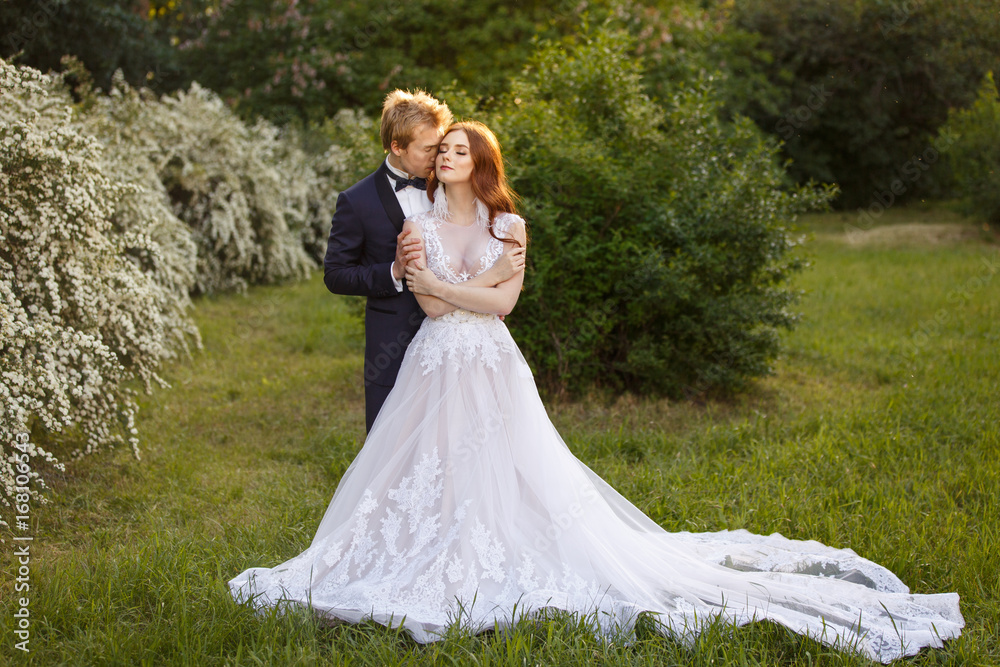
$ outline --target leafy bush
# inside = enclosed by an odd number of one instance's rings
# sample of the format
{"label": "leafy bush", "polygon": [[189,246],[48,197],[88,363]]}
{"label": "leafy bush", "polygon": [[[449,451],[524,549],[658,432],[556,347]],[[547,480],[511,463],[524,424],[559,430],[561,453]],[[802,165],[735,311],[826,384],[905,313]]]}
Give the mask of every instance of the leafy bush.
{"label": "leafy bush", "polygon": [[329,147],[320,162],[325,166],[322,170],[331,181],[333,187],[339,190],[346,189],[369,174],[384,160],[386,155],[381,144],[378,124],[360,110],[342,109],[333,116],[326,119],[319,129]]}
{"label": "leafy bush", "polygon": [[128,442],[138,454],[133,393],[125,383],[138,378],[149,388],[161,359],[183,349],[194,329],[185,312],[194,271],[193,247],[182,236],[183,228],[155,192],[144,192],[128,171],[128,161],[114,166],[107,161],[126,152],[106,151],[98,140],[75,126],[65,87],[34,70],[14,67],[0,59],[0,293],[3,299],[0,315],[0,435],[3,451],[0,473],[5,504],[15,495],[16,465],[30,469],[31,494],[44,487],[43,462],[59,466],[56,447],[79,445],[72,455],[86,455],[102,447]]}
{"label": "leafy bush", "polygon": [[722,123],[710,79],[679,87],[662,108],[645,97],[639,64],[627,58],[635,43],[625,34],[600,28],[573,44],[547,44],[537,53],[524,77],[514,83],[510,102],[495,111],[490,122],[500,131],[531,234],[529,283],[510,324],[543,385],[558,392],[600,383],[611,388],[676,394],[738,388],[746,379],[767,373],[778,348],[777,330],[795,323],[790,307],[795,295],[783,283],[803,262],[789,254],[794,244],[786,226],[797,212],[824,206],[834,190],[786,186],[776,147],[744,117],[729,125]]}
{"label": "leafy bush", "polygon": [[965,207],[968,214],[979,216],[995,223],[1000,223],[1000,97],[991,71],[983,80],[977,99],[970,108],[950,111],[948,121],[942,129],[942,136],[954,139],[953,143],[947,155],[954,179],[961,196],[965,198]]}
{"label": "leafy bush", "polygon": [[[378,134],[378,126],[360,110],[342,109],[314,129],[311,134],[316,138],[311,142],[325,147],[311,160],[312,167],[315,171],[318,187],[313,190],[319,194],[316,198],[317,211],[312,217],[312,237],[311,254],[320,264],[325,256],[330,229],[330,223],[339,191],[349,187],[371,173],[385,157]],[[317,149],[310,147],[311,154]]]}
{"label": "leafy bush", "polygon": [[724,117],[734,113],[745,114],[749,108],[778,113],[786,94],[787,81],[777,85],[767,77],[768,54],[759,49],[760,36],[743,30],[732,20],[733,4],[728,2],[710,3],[671,3],[669,7],[652,5],[638,0],[622,0],[614,14],[638,40],[634,55],[642,59],[644,87],[654,100],[662,100],[661,95],[669,97],[677,81],[688,81],[706,74],[712,74],[714,95],[720,98]]}

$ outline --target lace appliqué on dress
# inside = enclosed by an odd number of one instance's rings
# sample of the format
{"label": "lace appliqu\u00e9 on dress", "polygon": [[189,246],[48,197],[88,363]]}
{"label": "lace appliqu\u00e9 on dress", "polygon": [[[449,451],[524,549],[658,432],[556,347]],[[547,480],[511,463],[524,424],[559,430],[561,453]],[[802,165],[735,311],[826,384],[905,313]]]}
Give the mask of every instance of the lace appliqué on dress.
{"label": "lace appliqu\u00e9 on dress", "polygon": [[[425,376],[435,371],[446,359],[459,363],[480,362],[495,372],[500,355],[514,353],[516,346],[505,326],[495,315],[472,312],[464,309],[458,309],[438,318],[428,318],[410,344],[410,348],[420,363]],[[484,253],[478,263],[479,269],[474,275],[456,272],[438,230],[449,216],[443,189],[439,187],[435,194],[435,202],[432,210],[414,217],[413,221],[420,227],[424,242],[428,268],[441,280],[454,284],[460,283],[491,268],[504,252],[504,243],[491,236],[487,240]],[[512,236],[512,229],[518,217],[511,214],[499,213],[493,223],[495,234],[501,238]],[[477,219],[475,223],[487,236],[487,208],[477,200]]]}
{"label": "lace appliqu\u00e9 on dress", "polygon": [[[309,598],[337,608],[379,611],[388,610],[420,610],[425,618],[435,618],[444,626],[462,610],[486,619],[497,608],[514,609],[525,596],[537,592],[539,581],[534,560],[529,550],[517,554],[516,562],[510,562],[503,541],[477,516],[468,516],[471,497],[458,502],[445,526],[441,524],[441,503],[446,474],[436,446],[380,501],[367,488],[348,528],[352,539],[348,550],[342,550],[343,540],[320,540],[270,578],[257,581],[257,591],[273,601]],[[544,596],[556,595],[583,611],[604,597],[597,581],[585,581],[564,563],[561,571],[546,571]],[[494,588],[487,605],[476,606],[476,599],[487,581]],[[319,577],[316,568],[322,562],[332,569]],[[381,523],[380,541],[372,527]]]}
{"label": "lace appliqu\u00e9 on dress", "polygon": [[446,361],[457,364],[480,363],[496,373],[501,355],[514,353],[516,347],[503,323],[494,315],[488,315],[462,310],[457,310],[441,317],[426,320],[409,346],[419,363],[425,376],[435,371]]}

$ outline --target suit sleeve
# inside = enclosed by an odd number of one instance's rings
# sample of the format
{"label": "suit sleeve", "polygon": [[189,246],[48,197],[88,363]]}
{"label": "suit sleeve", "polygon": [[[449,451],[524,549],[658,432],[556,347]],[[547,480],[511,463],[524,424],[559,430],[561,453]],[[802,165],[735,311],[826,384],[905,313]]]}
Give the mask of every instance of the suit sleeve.
{"label": "suit sleeve", "polygon": [[363,263],[365,239],[364,220],[358,215],[346,194],[342,192],[338,197],[336,208],[332,221],[327,251],[324,262],[324,282],[330,291],[337,294],[383,297],[397,294],[391,274],[391,262],[375,264]]}

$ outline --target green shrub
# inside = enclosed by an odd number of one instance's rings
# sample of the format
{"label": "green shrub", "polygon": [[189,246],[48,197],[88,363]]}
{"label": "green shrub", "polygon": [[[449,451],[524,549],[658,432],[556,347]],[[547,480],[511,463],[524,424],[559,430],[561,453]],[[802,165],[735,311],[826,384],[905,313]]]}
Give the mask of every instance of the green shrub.
{"label": "green shrub", "polygon": [[954,179],[960,194],[965,200],[965,213],[984,218],[993,223],[1000,223],[1000,97],[991,71],[983,81],[976,100],[970,108],[950,111],[947,124],[942,128],[942,135],[954,139],[948,158]]}
{"label": "green shrub", "polygon": [[527,289],[509,323],[543,386],[559,393],[598,384],[614,389],[675,394],[737,388],[749,378],[766,374],[778,348],[777,329],[792,326],[796,317],[789,309],[795,294],[783,284],[803,263],[789,254],[793,245],[786,226],[797,212],[824,206],[835,190],[785,186],[785,174],[777,159],[778,148],[743,117],[728,125],[720,121],[711,79],[678,87],[662,108],[644,96],[640,65],[627,57],[635,45],[627,34],[598,28],[574,43],[543,44],[522,78],[514,82],[510,102],[495,110],[489,121],[500,133],[531,232]]}

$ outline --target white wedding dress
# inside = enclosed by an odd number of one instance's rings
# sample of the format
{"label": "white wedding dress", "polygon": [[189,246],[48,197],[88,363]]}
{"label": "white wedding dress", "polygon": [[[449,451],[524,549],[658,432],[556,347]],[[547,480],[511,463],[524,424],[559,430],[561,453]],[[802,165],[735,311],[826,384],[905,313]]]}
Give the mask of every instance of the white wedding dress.
{"label": "white wedding dress", "polygon": [[[342,478],[309,549],[272,569],[251,568],[228,582],[234,597],[260,608],[287,603],[306,604],[327,617],[354,622],[369,618],[391,627],[403,626],[417,642],[433,642],[455,621],[475,631],[508,625],[545,607],[587,614],[602,636],[629,639],[638,613],[653,612],[663,633],[689,641],[703,624],[717,617],[739,624],[768,619],[817,640],[887,662],[959,635],[964,624],[956,593],[915,595],[890,571],[845,549],[738,530],[699,534],[666,532],[573,455],[547,417],[528,366],[503,322],[495,316],[461,310],[425,320],[408,348],[396,382],[360,452]],[[465,228],[448,222],[445,197],[440,189],[434,209],[415,218],[423,230],[428,265],[440,279],[457,283],[489,268],[505,249],[487,233],[484,206],[477,224]],[[493,227],[500,237],[507,233],[517,217],[501,213]]]}

